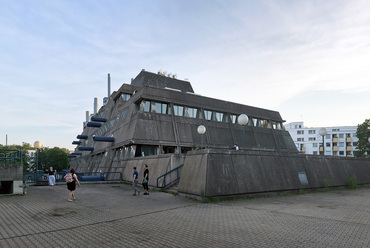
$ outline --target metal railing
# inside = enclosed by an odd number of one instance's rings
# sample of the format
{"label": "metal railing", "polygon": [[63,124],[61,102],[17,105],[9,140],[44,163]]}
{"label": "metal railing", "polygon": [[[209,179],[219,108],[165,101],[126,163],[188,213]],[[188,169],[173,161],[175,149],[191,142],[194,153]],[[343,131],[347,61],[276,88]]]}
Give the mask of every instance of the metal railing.
{"label": "metal railing", "polygon": [[[76,172],[76,174],[79,180],[84,181],[123,181],[123,174],[120,172]],[[112,175],[114,176],[109,176]]]}
{"label": "metal railing", "polygon": [[[180,179],[180,170],[184,164],[182,164],[177,167],[169,171],[162,175],[157,178],[157,188],[165,188],[174,182]],[[167,185],[166,183],[166,176],[171,175],[171,173],[173,173],[176,172],[176,178],[168,183]],[[159,186],[159,181],[163,176],[163,181],[162,186]]]}
{"label": "metal railing", "polygon": [[0,163],[1,165],[5,165],[9,164],[9,165],[13,164],[18,165],[22,165],[22,150],[12,149],[0,149]]}
{"label": "metal railing", "polygon": [[[120,172],[76,172],[77,178],[81,181],[123,181],[123,174]],[[42,171],[38,171],[38,172],[29,173],[25,173],[24,176],[24,181],[27,183],[48,184],[47,174]],[[56,182],[65,182],[64,177],[66,173],[65,171],[63,172],[57,172],[56,175]]]}

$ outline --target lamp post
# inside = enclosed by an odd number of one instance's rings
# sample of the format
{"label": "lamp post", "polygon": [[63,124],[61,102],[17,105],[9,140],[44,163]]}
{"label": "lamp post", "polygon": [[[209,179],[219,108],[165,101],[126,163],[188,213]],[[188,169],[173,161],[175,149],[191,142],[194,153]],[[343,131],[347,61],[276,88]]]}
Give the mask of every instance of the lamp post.
{"label": "lamp post", "polygon": [[327,132],[326,128],[321,128],[319,131],[319,135],[323,136],[322,137],[323,152],[323,155],[325,155],[324,141],[324,137],[327,133]]}
{"label": "lamp post", "polygon": [[242,148],[244,149],[245,138],[244,137],[244,127],[248,122],[249,119],[247,115],[243,114],[241,114],[241,116],[240,114],[238,118],[238,122],[242,127],[243,139]]}
{"label": "lamp post", "polygon": [[197,131],[201,136],[201,148],[202,150],[203,143],[202,139],[203,135],[206,131],[206,130],[205,126],[201,125],[199,127],[198,125]]}
{"label": "lamp post", "polygon": [[38,148],[39,150],[42,146],[42,143],[40,141],[36,141],[35,143],[34,141],[34,147],[36,150],[36,174],[38,170]]}

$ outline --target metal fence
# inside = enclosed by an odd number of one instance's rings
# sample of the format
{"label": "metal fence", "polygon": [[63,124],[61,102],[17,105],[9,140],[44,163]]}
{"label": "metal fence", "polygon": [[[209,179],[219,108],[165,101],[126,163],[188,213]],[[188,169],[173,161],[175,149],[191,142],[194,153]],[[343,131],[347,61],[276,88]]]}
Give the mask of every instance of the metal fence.
{"label": "metal fence", "polygon": [[[123,176],[121,172],[79,172],[75,173],[77,176],[79,181],[121,181],[123,180]],[[43,172],[44,171],[38,171],[34,173],[25,173],[24,176],[24,180],[26,183],[47,184],[48,184],[48,174]],[[56,178],[56,182],[65,182],[64,177],[68,172],[66,171],[62,171],[64,172],[57,172],[55,176]]]}

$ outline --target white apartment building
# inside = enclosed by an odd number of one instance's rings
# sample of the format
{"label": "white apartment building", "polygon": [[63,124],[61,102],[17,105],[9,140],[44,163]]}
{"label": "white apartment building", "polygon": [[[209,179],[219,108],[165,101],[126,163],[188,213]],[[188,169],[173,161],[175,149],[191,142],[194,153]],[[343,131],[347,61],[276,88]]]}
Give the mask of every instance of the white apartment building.
{"label": "white apartment building", "polygon": [[[289,132],[298,150],[303,153],[316,155],[323,154],[323,150],[325,151],[325,155],[339,156],[346,157],[353,157],[353,152],[357,150],[358,139],[356,136],[357,126],[346,126],[330,127],[326,127],[327,133],[324,137],[324,142],[323,141],[323,137],[319,135],[319,130],[323,127],[314,127],[312,128],[304,127],[303,122],[292,122],[284,125],[285,129]],[[324,150],[322,144],[324,143]]]}

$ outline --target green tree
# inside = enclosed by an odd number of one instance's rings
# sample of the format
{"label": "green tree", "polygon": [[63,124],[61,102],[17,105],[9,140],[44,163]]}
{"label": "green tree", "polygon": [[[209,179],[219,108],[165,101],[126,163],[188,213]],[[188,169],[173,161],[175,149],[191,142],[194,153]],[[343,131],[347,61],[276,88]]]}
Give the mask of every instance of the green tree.
{"label": "green tree", "polygon": [[358,125],[356,135],[358,138],[359,139],[357,147],[358,151],[354,151],[354,156],[357,157],[364,157],[366,154],[366,152],[369,157],[370,155],[370,143],[368,139],[369,139],[370,135],[370,119],[366,119],[363,123]]}
{"label": "green tree", "polygon": [[55,147],[53,148],[43,148],[39,149],[38,163],[39,169],[45,171],[49,170],[49,167],[53,167],[54,170],[59,171],[70,168],[69,167],[68,150],[63,148]]}
{"label": "green tree", "polygon": [[[69,151],[64,148],[55,147],[51,149],[47,147],[46,148],[42,148],[38,150],[38,170],[48,171],[50,166],[54,168],[54,170],[60,171],[64,169],[69,169],[69,161],[68,157]],[[32,150],[36,151],[35,148],[28,143],[23,142],[22,145],[12,145],[4,146],[0,144],[0,149],[7,149],[22,150],[23,173],[30,172],[34,172],[36,169],[36,158],[30,157],[28,151]]]}

